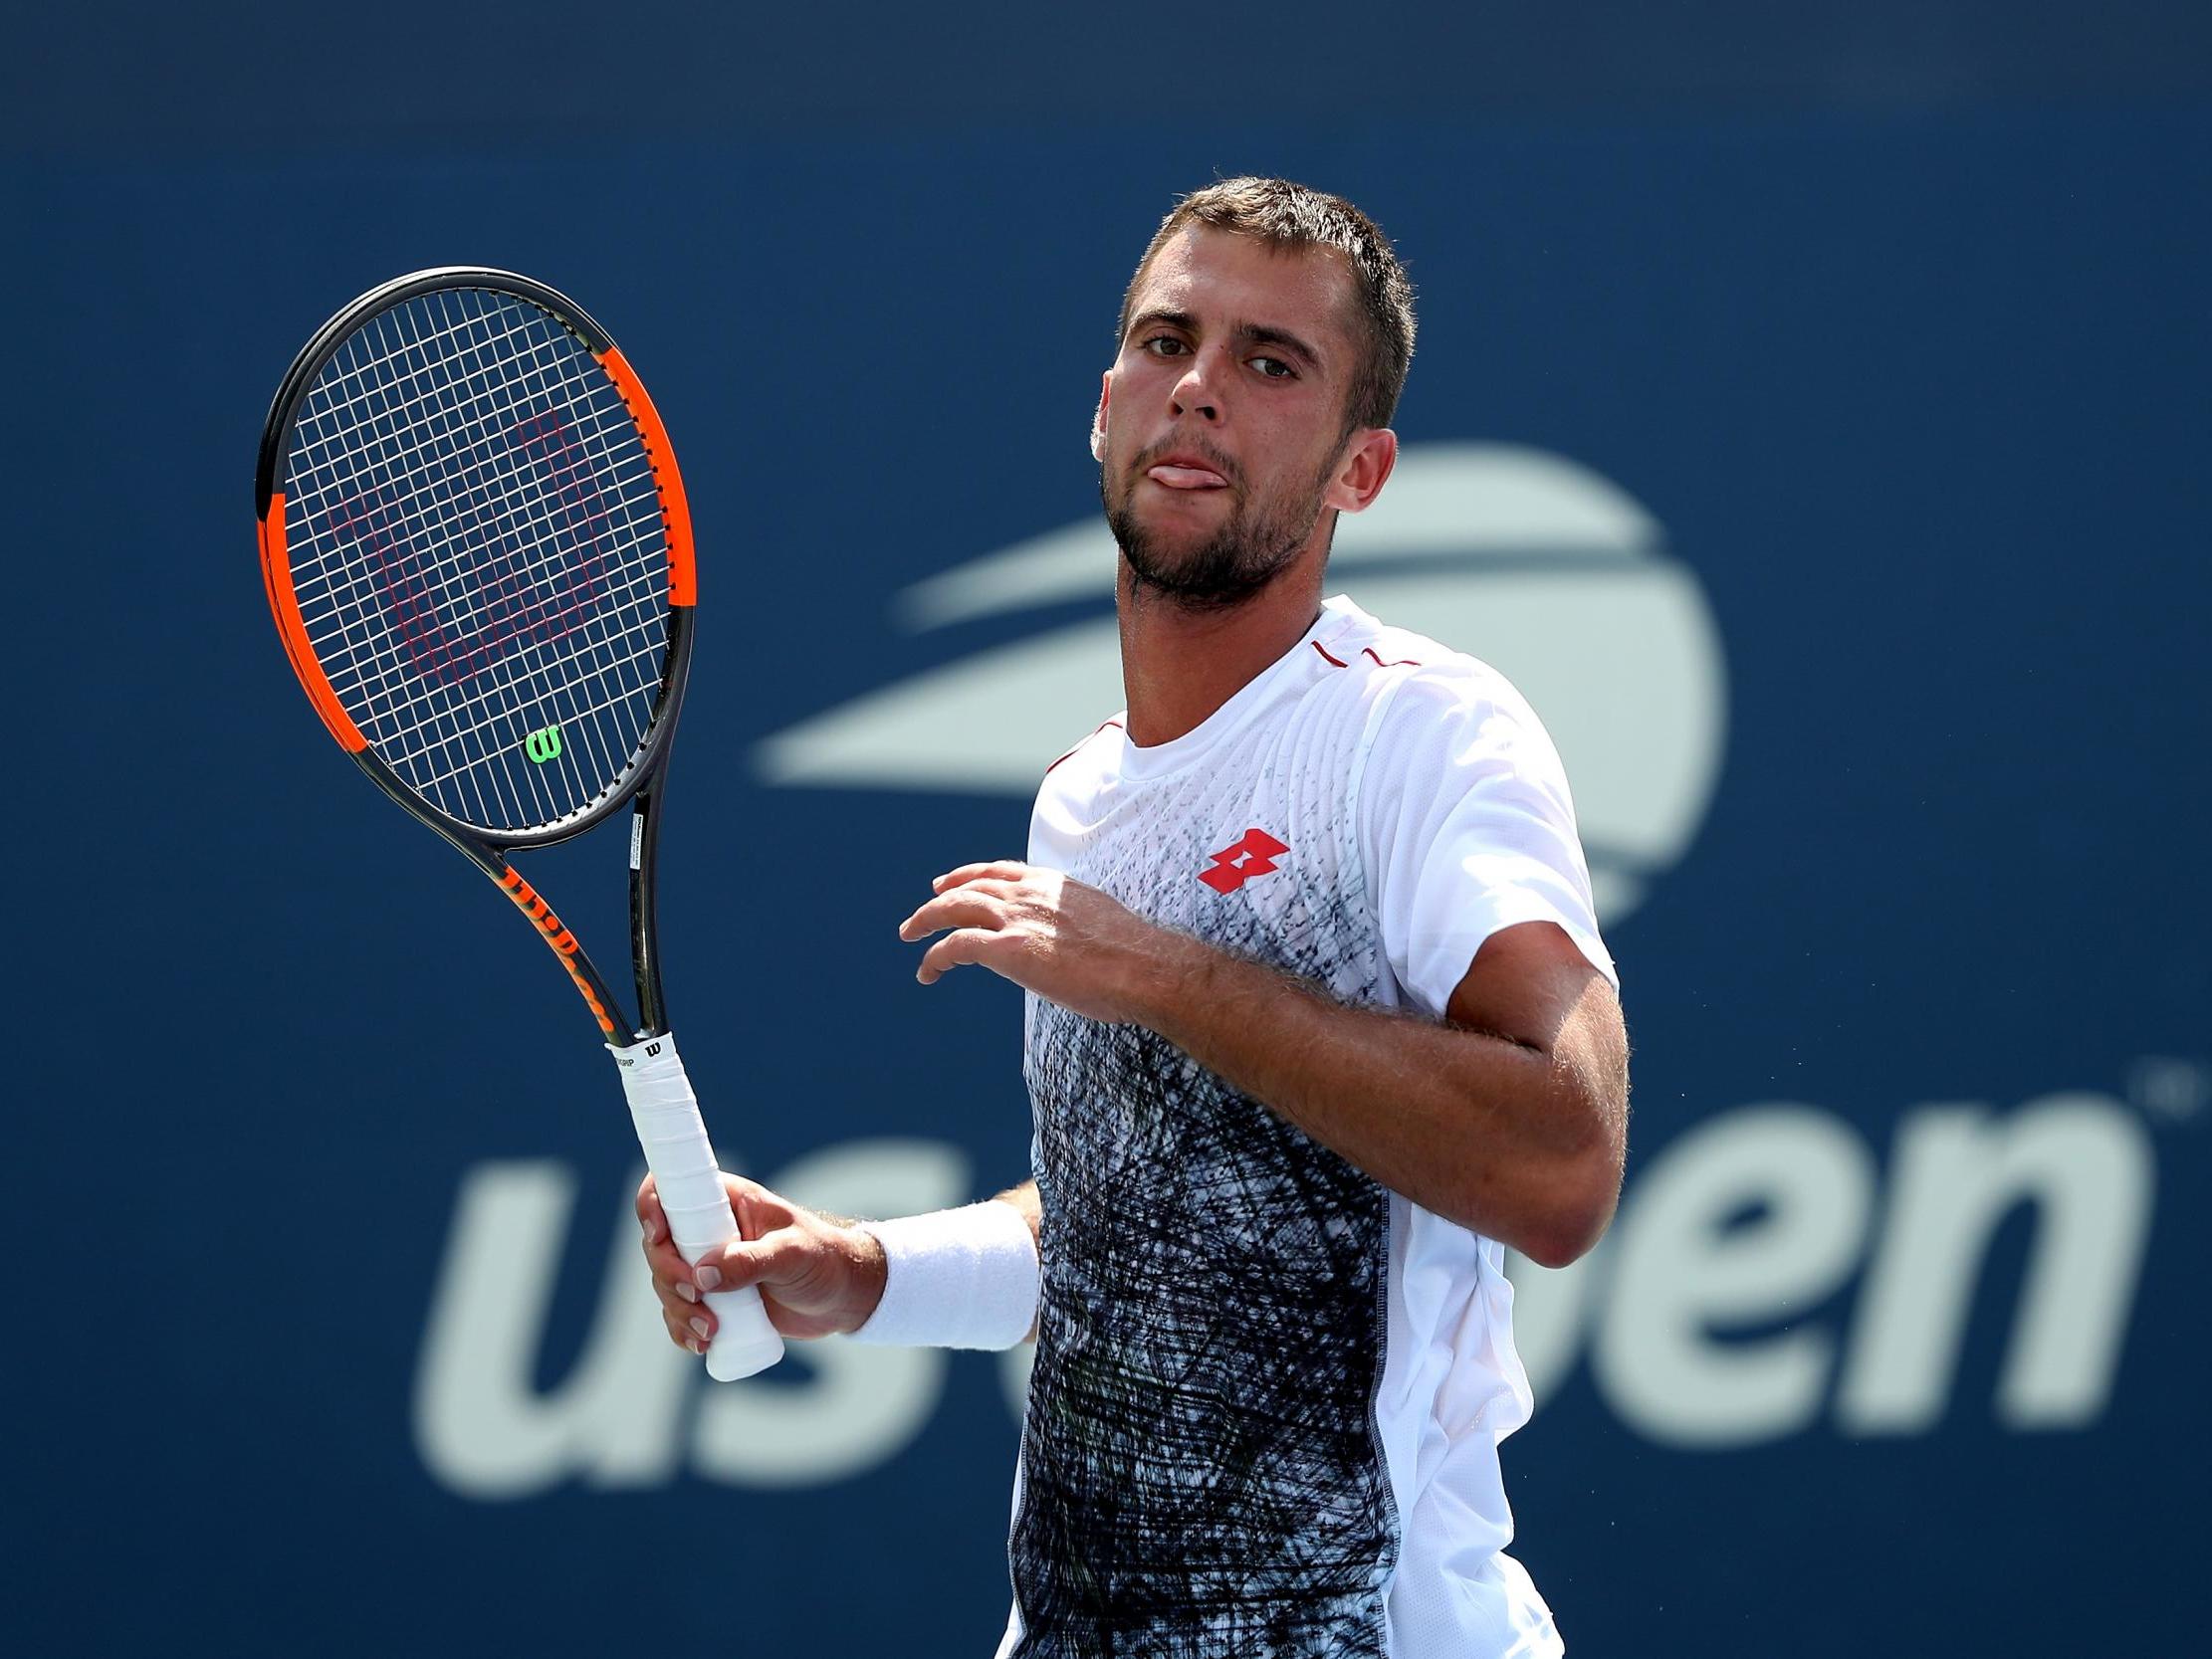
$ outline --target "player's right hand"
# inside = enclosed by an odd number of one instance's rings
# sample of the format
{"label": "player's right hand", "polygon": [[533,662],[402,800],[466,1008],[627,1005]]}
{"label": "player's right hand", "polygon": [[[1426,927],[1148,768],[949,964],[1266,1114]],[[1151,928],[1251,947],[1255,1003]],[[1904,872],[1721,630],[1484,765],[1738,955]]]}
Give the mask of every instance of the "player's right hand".
{"label": "player's right hand", "polygon": [[653,1177],[648,1173],[637,1194],[636,1211],[643,1233],[642,1246],[671,1340],[694,1353],[705,1353],[717,1322],[702,1293],[758,1285],[773,1327],[786,1338],[803,1339],[850,1332],[865,1322],[880,1301],[887,1273],[883,1247],[864,1228],[835,1221],[791,1203],[752,1181],[725,1173],[722,1178],[740,1229],[739,1236],[707,1252],[697,1264],[687,1263],[672,1241]]}

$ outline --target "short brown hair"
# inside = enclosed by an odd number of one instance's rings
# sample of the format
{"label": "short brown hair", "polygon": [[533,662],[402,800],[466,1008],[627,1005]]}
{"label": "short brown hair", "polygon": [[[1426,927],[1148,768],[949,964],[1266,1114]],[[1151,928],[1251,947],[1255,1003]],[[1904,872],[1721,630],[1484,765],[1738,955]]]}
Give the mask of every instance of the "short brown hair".
{"label": "short brown hair", "polygon": [[1355,278],[1362,354],[1356,364],[1346,407],[1346,429],[1388,427],[1403,390],[1415,343],[1414,290],[1388,239],[1359,209],[1343,199],[1285,179],[1247,176],[1218,181],[1180,200],[1150,242],[1123,297],[1116,343],[1126,336],[1137,292],[1159,250],[1192,222],[1260,240],[1278,252],[1328,247],[1345,255]]}

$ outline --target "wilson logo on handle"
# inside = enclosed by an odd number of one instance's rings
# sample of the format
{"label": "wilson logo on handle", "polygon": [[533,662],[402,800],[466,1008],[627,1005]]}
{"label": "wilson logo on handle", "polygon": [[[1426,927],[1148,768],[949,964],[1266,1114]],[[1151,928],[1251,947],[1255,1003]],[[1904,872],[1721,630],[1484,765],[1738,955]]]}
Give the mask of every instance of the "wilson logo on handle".
{"label": "wilson logo on handle", "polygon": [[560,732],[558,726],[551,726],[529,732],[524,744],[526,754],[534,762],[543,765],[559,756],[562,751]]}

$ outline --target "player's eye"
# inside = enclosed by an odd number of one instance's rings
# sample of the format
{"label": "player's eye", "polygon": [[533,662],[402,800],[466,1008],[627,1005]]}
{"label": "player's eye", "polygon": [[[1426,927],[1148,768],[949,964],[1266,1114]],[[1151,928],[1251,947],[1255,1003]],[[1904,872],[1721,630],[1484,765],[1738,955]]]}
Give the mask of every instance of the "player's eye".
{"label": "player's eye", "polygon": [[1142,349],[1157,356],[1174,356],[1182,354],[1186,348],[1185,343],[1177,336],[1170,334],[1157,334],[1146,339],[1142,344]]}
{"label": "player's eye", "polygon": [[1296,378],[1296,372],[1284,360],[1266,356],[1256,356],[1247,360],[1260,371],[1263,377],[1273,379],[1287,379]]}

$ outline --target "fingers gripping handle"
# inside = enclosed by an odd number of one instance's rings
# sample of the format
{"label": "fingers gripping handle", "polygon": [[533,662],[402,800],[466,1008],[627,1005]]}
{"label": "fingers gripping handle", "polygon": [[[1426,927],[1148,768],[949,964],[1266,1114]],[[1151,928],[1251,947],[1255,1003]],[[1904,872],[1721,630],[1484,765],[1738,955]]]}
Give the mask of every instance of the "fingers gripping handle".
{"label": "fingers gripping handle", "polygon": [[[678,1249],[693,1264],[739,1231],[697,1104],[671,1037],[664,1035],[610,1050],[616,1060],[635,1127]],[[710,1373],[720,1381],[749,1376],[774,1363],[783,1354],[782,1339],[772,1327],[758,1291],[750,1286],[739,1290],[714,1292],[705,1299],[719,1322],[705,1360]]]}

